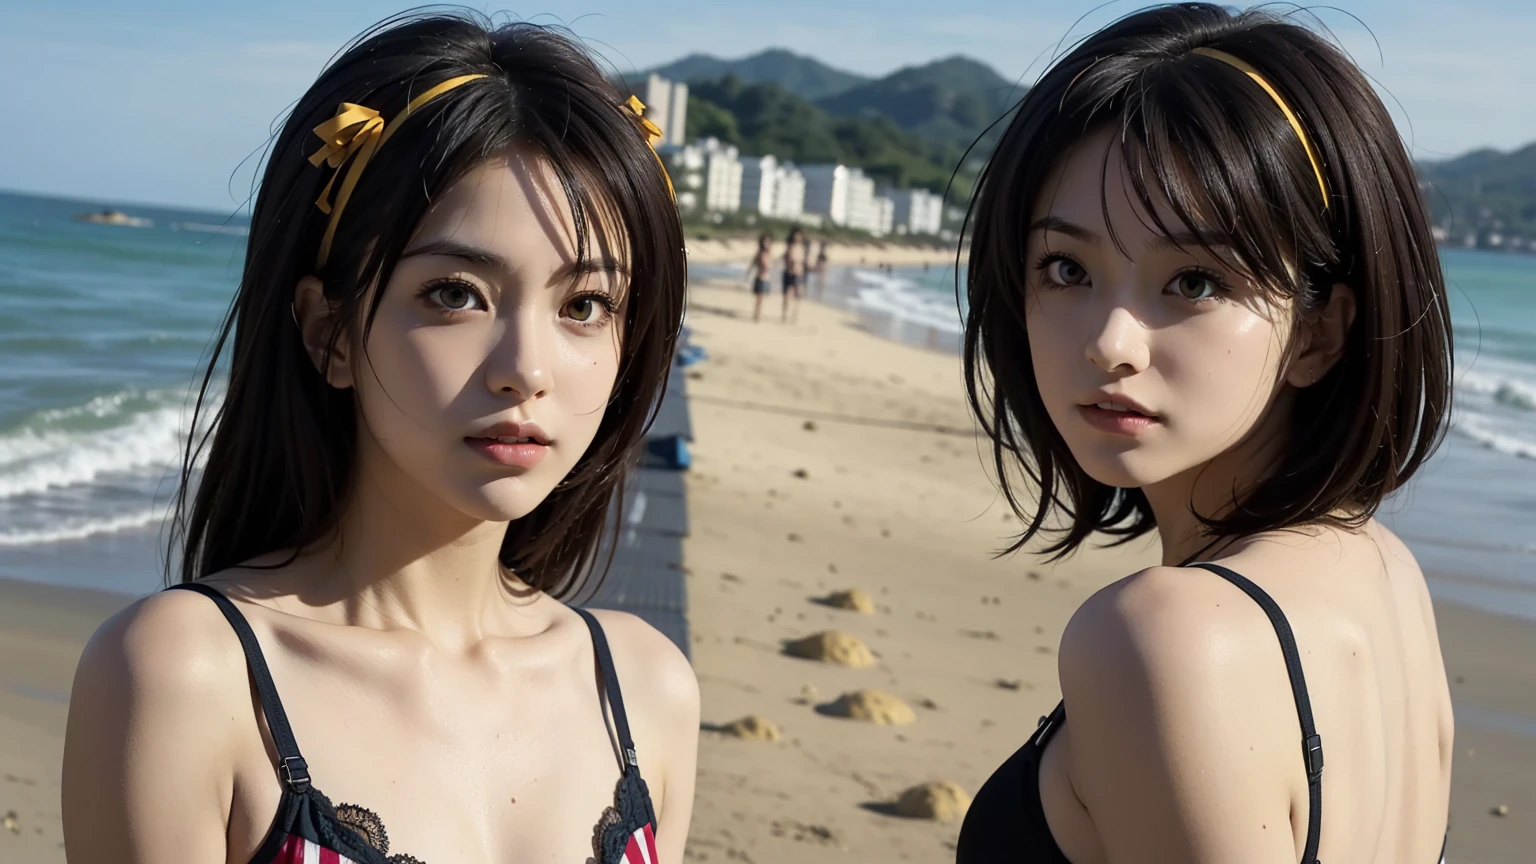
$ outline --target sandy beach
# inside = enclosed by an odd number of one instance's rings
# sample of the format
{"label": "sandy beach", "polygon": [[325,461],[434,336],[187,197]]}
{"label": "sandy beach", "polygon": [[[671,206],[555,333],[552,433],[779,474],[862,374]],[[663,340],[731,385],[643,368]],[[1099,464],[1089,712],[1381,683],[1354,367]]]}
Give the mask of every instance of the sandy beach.
{"label": "sandy beach", "polygon": [[[992,558],[1016,524],[996,500],[963,399],[958,357],[876,338],[850,313],[807,302],[796,325],[750,322],[751,295],[739,287],[703,284],[693,288],[688,324],[710,357],[688,370],[694,463],[687,480],[691,531],[685,549],[694,660],[703,693],[704,732],[689,860],[721,862],[942,862],[950,860],[959,824],[896,816],[894,802],[911,785],[949,780],[971,794],[1057,700],[1054,648],[1071,610],[1099,586],[1157,558],[1151,544],[1085,554],[1052,567],[1025,556]],[[1452,864],[1529,862],[1536,842],[1536,690],[1536,627],[1446,604],[1438,620],[1459,714],[1450,856]],[[0,862],[62,862],[58,777],[68,690],[78,653],[95,625],[129,599],[120,595],[0,580]],[[873,665],[854,669],[786,656],[783,642],[834,629],[859,638],[873,654]],[[881,690],[910,707],[915,722],[891,727],[831,715],[828,706],[846,692]],[[768,719],[783,733],[778,742],[743,740],[718,729],[749,714]],[[819,603],[830,592],[852,587],[868,592],[876,611],[865,615]]]}

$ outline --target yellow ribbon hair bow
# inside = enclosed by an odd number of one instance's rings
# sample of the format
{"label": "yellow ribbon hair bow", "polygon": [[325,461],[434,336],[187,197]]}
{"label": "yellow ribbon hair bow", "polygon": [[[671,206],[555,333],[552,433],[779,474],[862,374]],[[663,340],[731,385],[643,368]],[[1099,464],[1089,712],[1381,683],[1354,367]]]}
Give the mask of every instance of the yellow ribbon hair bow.
{"label": "yellow ribbon hair bow", "polygon": [[658,125],[644,116],[647,109],[643,102],[636,96],[631,95],[625,106],[634,114],[637,125],[646,137],[649,144],[667,182],[669,193],[675,202],[676,197],[675,190],[665,165],[655,147],[663,136],[663,131]]}
{"label": "yellow ribbon hair bow", "polygon": [[[403,110],[386,125],[377,110],[344,101],[332,118],[314,127],[313,133],[326,143],[308,159],[317,168],[324,162],[337,171],[327,183],[316,202],[317,208],[331,217],[320,245],[318,260],[320,266],[325,265],[339,220],[364,169],[378,148],[386,142],[411,114],[433,99],[471,80],[487,77],[483,74],[470,74],[445,80],[412,99]],[[332,204],[331,193],[341,167],[350,160],[350,166]]]}

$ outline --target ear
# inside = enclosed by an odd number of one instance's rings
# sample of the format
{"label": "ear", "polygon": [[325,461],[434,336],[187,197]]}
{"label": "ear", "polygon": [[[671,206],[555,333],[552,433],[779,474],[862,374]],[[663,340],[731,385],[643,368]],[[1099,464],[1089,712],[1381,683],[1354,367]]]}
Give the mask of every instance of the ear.
{"label": "ear", "polygon": [[1339,283],[1332,286],[1328,301],[1321,311],[1306,317],[1298,333],[1299,349],[1286,374],[1286,382],[1297,388],[1308,387],[1322,379],[1341,357],[1356,313],[1356,299],[1353,291],[1349,286]]}
{"label": "ear", "polygon": [[352,388],[354,381],[350,360],[350,343],[345,333],[338,338],[326,365],[325,357],[330,335],[337,325],[334,316],[337,305],[324,296],[322,283],[316,276],[307,276],[300,280],[294,291],[293,308],[295,322],[298,326],[305,351],[316,369],[322,372],[330,385],[338,389]]}

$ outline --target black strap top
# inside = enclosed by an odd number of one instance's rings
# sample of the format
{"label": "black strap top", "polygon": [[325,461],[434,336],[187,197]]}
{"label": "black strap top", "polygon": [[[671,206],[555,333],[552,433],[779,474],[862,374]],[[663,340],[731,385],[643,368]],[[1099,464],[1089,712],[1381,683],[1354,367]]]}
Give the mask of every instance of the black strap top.
{"label": "black strap top", "polygon": [[[199,593],[212,599],[237,633],[277,755],[276,767],[284,788],[274,826],[249,864],[423,864],[417,857],[391,853],[387,830],[375,813],[352,804],[333,805],[312,783],[308,766],[300,752],[257,639],[247,620],[232,601],[206,584],[191,582],[170,586]],[[593,854],[586,864],[652,864],[656,861],[654,808],[639,766],[609,646],[601,626],[587,610],[575,609],[589,628],[622,756],[614,805],[606,808],[594,829]]]}
{"label": "black strap top", "polygon": [[[1040,760],[1047,743],[1067,717],[1063,701],[1047,716],[1043,717],[1031,738],[991,776],[978,792],[964,820],[957,847],[956,864],[987,864],[1004,861],[1028,861],[1043,864],[1070,864],[1050,833],[1039,791]],[[1309,800],[1307,834],[1301,864],[1321,864],[1316,857],[1320,834],[1323,758],[1322,741],[1316,730],[1294,635],[1284,614],[1269,595],[1245,577],[1221,565],[1203,562],[1192,565],[1215,573],[1242,590],[1264,610],[1276,632],[1285,661],[1300,724],[1302,757],[1307,769]],[[1444,846],[1439,861],[1444,864]]]}

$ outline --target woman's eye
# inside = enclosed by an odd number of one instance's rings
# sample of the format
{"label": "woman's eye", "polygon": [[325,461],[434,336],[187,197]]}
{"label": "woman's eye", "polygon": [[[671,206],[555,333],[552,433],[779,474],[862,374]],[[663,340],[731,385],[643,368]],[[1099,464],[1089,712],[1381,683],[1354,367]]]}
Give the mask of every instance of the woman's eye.
{"label": "woman's eye", "polygon": [[572,300],[568,306],[572,318],[577,321],[582,322],[593,320],[598,314],[598,306],[596,300],[590,297],[583,297]]}
{"label": "woman's eye", "polygon": [[1176,277],[1171,286],[1176,294],[1187,300],[1196,301],[1211,299],[1221,291],[1221,282],[1207,274],[1199,272],[1185,272]]}
{"label": "woman's eye", "polygon": [[1087,280],[1086,270],[1081,265],[1069,258],[1058,257],[1049,261],[1045,269],[1047,279],[1056,284],[1065,285],[1076,285],[1081,284]]}
{"label": "woman's eye", "polygon": [[483,309],[478,293],[465,283],[459,282],[448,282],[429,287],[425,294],[444,310],[452,312],[467,311],[474,308],[474,304],[480,303]]}

